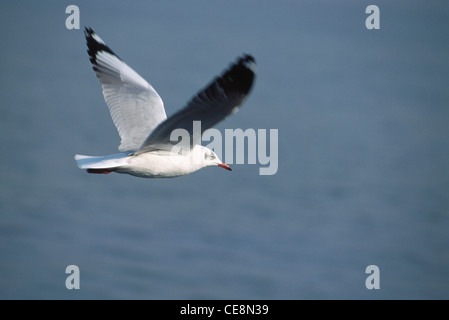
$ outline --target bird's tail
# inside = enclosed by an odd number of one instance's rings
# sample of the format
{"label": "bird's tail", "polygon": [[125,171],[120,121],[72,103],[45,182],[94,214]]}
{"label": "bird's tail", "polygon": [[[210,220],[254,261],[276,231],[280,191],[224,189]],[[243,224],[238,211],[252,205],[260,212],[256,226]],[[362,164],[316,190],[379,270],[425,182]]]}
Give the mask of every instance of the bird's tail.
{"label": "bird's tail", "polygon": [[82,169],[86,169],[88,173],[99,174],[105,174],[116,171],[120,167],[127,164],[128,160],[129,152],[125,152],[127,153],[123,153],[105,156],[93,156],[79,155],[75,155],[75,159],[79,168]]}

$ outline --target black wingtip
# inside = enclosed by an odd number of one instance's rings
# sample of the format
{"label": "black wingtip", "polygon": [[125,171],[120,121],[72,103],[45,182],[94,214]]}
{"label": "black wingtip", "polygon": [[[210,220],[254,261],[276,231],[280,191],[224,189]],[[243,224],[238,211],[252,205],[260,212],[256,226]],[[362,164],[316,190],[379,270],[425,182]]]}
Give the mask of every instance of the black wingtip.
{"label": "black wingtip", "polygon": [[256,64],[255,59],[252,55],[248,54],[244,54],[236,60],[238,61],[232,65],[230,69],[226,72],[222,76],[226,83],[232,83],[238,90],[244,94],[248,94],[252,87],[255,78],[256,68]]}
{"label": "black wingtip", "polygon": [[84,29],[84,34],[86,38],[87,40],[87,38],[91,38],[94,33],[95,35],[95,33],[92,28],[85,26]]}
{"label": "black wingtip", "polygon": [[256,62],[254,57],[250,54],[243,54],[242,58],[240,58],[244,60],[242,61],[249,62],[250,62],[255,64]]}
{"label": "black wingtip", "polygon": [[84,28],[84,32],[85,34],[93,32],[93,31],[90,27],[86,26]]}
{"label": "black wingtip", "polygon": [[85,27],[85,28],[84,32],[88,49],[87,52],[88,52],[91,63],[95,65],[96,63],[96,57],[99,51],[100,52],[106,52],[111,54],[115,56],[121,60],[103,41],[94,31],[93,29],[89,27]]}

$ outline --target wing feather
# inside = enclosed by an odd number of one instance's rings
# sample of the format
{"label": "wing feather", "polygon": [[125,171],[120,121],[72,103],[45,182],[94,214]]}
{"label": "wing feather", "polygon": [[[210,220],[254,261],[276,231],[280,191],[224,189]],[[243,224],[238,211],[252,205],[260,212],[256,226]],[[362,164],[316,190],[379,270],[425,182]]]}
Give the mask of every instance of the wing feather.
{"label": "wing feather", "polygon": [[196,94],[185,107],[158,125],[145,141],[141,148],[135,154],[147,152],[155,149],[170,148],[179,141],[171,141],[170,136],[173,130],[180,128],[187,130],[189,133],[192,146],[198,143],[193,134],[193,121],[201,121],[201,134],[236,111],[242,105],[251,89],[254,81],[256,68],[255,59],[249,55],[245,55],[241,57],[219,76],[214,79],[210,84]]}
{"label": "wing feather", "polygon": [[167,118],[162,99],[151,85],[117,56],[92,29],[86,28],[85,33],[88,49],[88,53],[94,70],[103,90],[103,95],[121,139],[119,150],[123,152],[137,150],[152,131],[156,127]]}

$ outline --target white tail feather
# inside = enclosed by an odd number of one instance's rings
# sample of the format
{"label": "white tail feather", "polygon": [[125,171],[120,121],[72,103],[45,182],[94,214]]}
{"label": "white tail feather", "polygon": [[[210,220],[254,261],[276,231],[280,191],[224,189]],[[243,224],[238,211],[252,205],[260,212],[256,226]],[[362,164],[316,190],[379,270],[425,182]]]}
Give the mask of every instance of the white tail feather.
{"label": "white tail feather", "polygon": [[79,168],[82,169],[95,169],[114,168],[122,166],[127,164],[128,160],[129,152],[124,153],[116,154],[105,156],[97,156],[75,155],[75,159]]}

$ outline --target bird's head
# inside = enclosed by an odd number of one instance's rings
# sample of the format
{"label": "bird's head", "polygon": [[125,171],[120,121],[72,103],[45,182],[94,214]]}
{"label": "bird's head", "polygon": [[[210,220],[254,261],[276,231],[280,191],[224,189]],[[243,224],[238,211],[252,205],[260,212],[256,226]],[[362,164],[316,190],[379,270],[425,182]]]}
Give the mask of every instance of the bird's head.
{"label": "bird's head", "polygon": [[232,171],[231,167],[220,160],[216,153],[212,150],[206,147],[197,145],[194,149],[197,149],[198,158],[201,162],[202,166],[218,166],[230,171]]}

